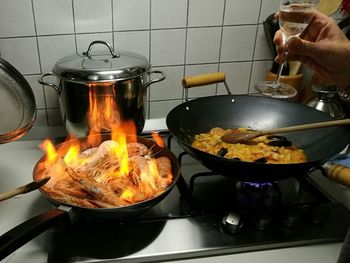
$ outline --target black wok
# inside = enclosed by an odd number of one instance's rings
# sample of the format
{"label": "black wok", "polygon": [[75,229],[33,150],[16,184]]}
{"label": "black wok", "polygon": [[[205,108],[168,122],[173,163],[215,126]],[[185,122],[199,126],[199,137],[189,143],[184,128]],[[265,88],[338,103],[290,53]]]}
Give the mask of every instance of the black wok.
{"label": "black wok", "polygon": [[[50,196],[40,189],[41,193],[52,203],[58,207],[54,209],[47,211],[32,218],[17,226],[0,236],[0,260],[4,258],[29,241],[46,230],[54,226],[61,225],[70,226],[79,220],[91,223],[94,222],[116,222],[119,220],[127,221],[140,215],[147,210],[151,208],[167,196],[175,184],[180,174],[180,168],[176,156],[168,149],[159,147],[153,140],[140,137],[136,137],[138,142],[145,144],[147,147],[152,149],[153,156],[157,158],[162,156],[166,156],[170,159],[172,166],[173,181],[166,190],[153,198],[127,206],[115,208],[87,208],[63,203]],[[37,163],[34,169],[33,174],[34,180],[39,180],[43,175],[41,171],[40,164],[44,160],[43,156]],[[97,145],[89,145],[84,141],[87,141],[83,138],[79,139],[83,144],[82,149],[86,149]],[[110,135],[104,133],[102,140],[110,139]],[[61,144],[62,148],[66,146],[67,142]],[[128,141],[132,137],[127,137]]]}
{"label": "black wok", "polygon": [[349,142],[349,131],[346,127],[340,126],[282,134],[291,142],[305,151],[308,161],[300,164],[275,164],[253,163],[227,159],[200,151],[192,147],[191,144],[195,135],[204,132],[208,132],[212,127],[232,128],[245,127],[257,130],[267,129],[332,120],[330,116],[322,112],[306,106],[292,102],[259,96],[237,95],[223,95],[221,96],[205,97],[188,101],[172,109],[167,116],[166,121],[169,130],[186,152],[199,160],[205,166],[211,170],[237,180],[248,181],[266,181],[279,180],[294,176],[304,176],[313,168],[320,165],[344,149]]}

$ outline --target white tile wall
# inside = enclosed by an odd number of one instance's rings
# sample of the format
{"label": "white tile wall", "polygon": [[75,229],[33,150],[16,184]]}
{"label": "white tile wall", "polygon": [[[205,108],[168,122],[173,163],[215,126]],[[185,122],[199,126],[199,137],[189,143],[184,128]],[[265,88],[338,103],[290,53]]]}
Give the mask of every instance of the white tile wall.
{"label": "white tile wall", "polygon": [[113,12],[114,30],[131,30],[150,29],[150,0],[112,0],[113,8]]}
{"label": "white tile wall", "polygon": [[[251,73],[252,67],[252,62],[248,61],[250,62],[243,62],[225,63],[221,63],[220,66],[219,71],[227,72],[226,73],[226,80],[231,92],[235,94],[248,94]],[[218,90],[217,94],[224,95],[222,94],[227,94],[226,90],[222,84],[220,84],[218,88]]]}
{"label": "white tile wall", "polygon": [[[107,31],[112,31],[112,25],[111,0],[101,0],[97,1],[93,0],[76,0],[72,3],[74,3],[74,7],[75,27],[76,33],[102,32]],[[94,18],[91,20],[92,12]]]}
{"label": "white tile wall", "polygon": [[37,40],[39,49],[39,53],[41,64],[41,68],[43,72],[50,72],[53,66],[57,60],[65,56],[76,53],[76,46],[75,39],[74,35],[53,35],[49,36],[38,37]]}
{"label": "white tile wall", "polygon": [[[184,74],[184,65],[178,66],[154,68],[154,70],[160,70],[166,74],[166,79],[163,81],[154,84],[149,87],[150,93],[150,97],[151,101],[160,101],[178,99],[182,100],[182,93],[183,93],[181,81],[178,81],[183,78]],[[150,79],[157,79],[157,74],[151,74]]]}
{"label": "white tile wall", "polygon": [[29,36],[35,35],[34,18],[33,14],[31,1],[13,0],[1,0],[0,17],[0,36],[3,37]]}
{"label": "white tile wall", "polygon": [[225,0],[190,0],[189,3],[188,26],[192,27],[195,26],[218,26],[222,25],[224,5],[225,5]]}
{"label": "white tile wall", "polygon": [[153,66],[163,66],[184,64],[185,50],[186,28],[181,28],[177,29],[157,30],[151,31],[151,62]]}
{"label": "white tile wall", "polygon": [[177,28],[181,27],[182,28],[186,27],[187,15],[187,0],[151,0],[151,29]]}
{"label": "white tile wall", "polygon": [[[37,32],[37,35],[43,35],[66,34],[74,34],[74,27],[72,1],[70,0],[62,0],[58,1],[54,0],[33,0],[34,13],[35,24]],[[23,0],[19,2],[32,2],[29,0]],[[17,9],[22,9],[19,5]]]}
{"label": "white tile wall", "polygon": [[40,69],[38,53],[37,45],[35,37],[27,37],[23,38],[19,37],[17,38],[10,38],[0,39],[0,46],[1,48],[0,53],[2,57],[17,68],[23,75],[28,74],[36,74],[40,73]]}
{"label": "white tile wall", "polygon": [[148,31],[121,31],[123,32],[118,32],[114,33],[114,46],[116,50],[131,50],[134,52],[141,54],[147,58],[149,59],[150,37],[150,32]]}
{"label": "white tile wall", "polygon": [[228,26],[223,29],[221,58],[220,58],[222,62],[239,61],[248,61],[252,60],[253,56],[255,43],[256,39],[257,25],[243,25],[241,26]]}
{"label": "white tile wall", "polygon": [[[37,126],[62,126],[57,92],[50,87],[44,87],[37,83],[37,78],[43,73],[50,71],[57,60],[64,56],[85,51],[92,40],[106,40],[117,50],[127,50],[142,54],[149,59],[154,69],[161,70],[167,74],[166,80],[149,86],[147,95],[148,103],[147,118],[165,117],[170,109],[183,102],[184,94],[180,81],[184,76],[219,71],[225,71],[231,91],[236,94],[245,94],[253,90],[253,84],[263,78],[272,65],[272,55],[267,45],[262,25],[263,20],[278,9],[278,0],[98,0],[1,0],[0,5],[0,55],[18,69],[25,77],[34,91],[38,111]],[[222,84],[193,89],[189,93],[190,98],[227,93]],[[93,50],[102,50],[106,48],[102,45],[96,45]],[[334,17],[341,18],[338,13]]]}
{"label": "white tile wall", "polygon": [[221,34],[222,30],[218,27],[201,27],[199,28],[189,28],[187,32],[187,43],[186,60],[186,64],[212,63],[214,62],[218,63],[219,59],[220,44],[221,38]]}
{"label": "white tile wall", "polygon": [[[252,24],[256,24],[259,18],[260,7],[261,5],[261,1],[253,0],[226,0],[226,8],[224,18],[224,24],[227,25],[231,25]],[[279,2],[276,0],[271,0],[273,1],[277,3]]]}

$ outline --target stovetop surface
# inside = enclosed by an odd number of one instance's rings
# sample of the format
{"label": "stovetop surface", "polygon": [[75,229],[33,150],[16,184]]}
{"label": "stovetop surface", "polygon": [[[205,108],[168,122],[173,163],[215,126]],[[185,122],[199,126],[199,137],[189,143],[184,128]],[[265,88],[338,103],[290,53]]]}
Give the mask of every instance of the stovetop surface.
{"label": "stovetop surface", "polygon": [[[82,220],[68,229],[59,229],[52,232],[48,262],[153,262],[157,261],[244,252],[266,249],[340,241],[344,239],[350,220],[350,212],[346,207],[327,196],[313,182],[309,177],[295,177],[277,182],[269,182],[263,185],[257,185],[233,180],[210,172],[190,156],[186,154],[181,158],[181,175],[176,185],[164,199],[142,215],[124,221],[110,220],[95,221]],[[230,212],[239,223],[232,229],[223,223]],[[178,155],[183,151],[173,142],[171,151]]]}

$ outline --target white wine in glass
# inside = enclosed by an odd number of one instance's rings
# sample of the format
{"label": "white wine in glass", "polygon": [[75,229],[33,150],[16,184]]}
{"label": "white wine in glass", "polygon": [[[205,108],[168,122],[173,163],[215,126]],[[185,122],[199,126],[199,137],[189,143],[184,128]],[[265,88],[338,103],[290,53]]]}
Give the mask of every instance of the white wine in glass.
{"label": "white wine in glass", "polygon": [[[307,26],[311,19],[313,15],[312,11],[315,10],[318,4],[319,0],[280,0],[279,21],[279,25],[282,33],[284,44],[293,36],[299,36],[304,30]],[[277,75],[277,79],[274,81],[267,81],[255,84],[255,87],[261,94],[272,97],[277,98],[289,98],[294,97],[297,93],[296,89],[289,85],[280,81],[280,80],[284,64],[283,62],[279,67]]]}

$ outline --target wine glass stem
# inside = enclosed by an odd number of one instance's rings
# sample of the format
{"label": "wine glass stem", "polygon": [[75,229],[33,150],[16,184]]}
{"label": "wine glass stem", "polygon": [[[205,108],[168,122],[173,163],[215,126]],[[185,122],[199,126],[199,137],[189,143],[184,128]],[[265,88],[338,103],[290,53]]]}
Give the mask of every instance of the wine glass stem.
{"label": "wine glass stem", "polygon": [[280,80],[282,73],[284,65],[284,62],[282,62],[279,66],[277,74],[277,79],[276,77],[275,84],[277,85],[280,81]]}

